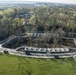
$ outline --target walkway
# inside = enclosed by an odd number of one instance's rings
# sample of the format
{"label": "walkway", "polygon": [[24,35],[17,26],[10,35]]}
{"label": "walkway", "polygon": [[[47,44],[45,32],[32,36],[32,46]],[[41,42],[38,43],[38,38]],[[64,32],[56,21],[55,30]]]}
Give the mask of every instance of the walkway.
{"label": "walkway", "polygon": [[[54,56],[58,55],[60,59],[61,58],[71,57],[76,58],[74,57],[76,54],[76,52],[66,53],[68,52],[69,52],[69,48],[41,48],[31,47],[25,46],[19,47],[15,49],[11,49],[2,47],[2,45],[3,45],[15,38],[16,38],[16,36],[12,36],[14,37],[11,37],[7,39],[0,44],[0,52],[4,53],[2,52],[7,51],[8,51],[10,55],[11,54],[21,56],[29,57],[42,58],[54,58]],[[48,54],[39,54],[27,55],[23,52],[18,51],[18,49],[21,49],[19,48],[24,48],[25,51],[38,51],[45,52],[49,52]],[[61,53],[54,54],[50,54],[50,52],[63,52],[67,52],[63,54],[64,53],[59,54]],[[72,49],[76,49],[76,48],[72,48]],[[66,38],[69,39],[71,38]],[[61,36],[60,38],[62,38]],[[65,38],[64,36],[63,38]],[[72,39],[74,39],[73,37]]]}

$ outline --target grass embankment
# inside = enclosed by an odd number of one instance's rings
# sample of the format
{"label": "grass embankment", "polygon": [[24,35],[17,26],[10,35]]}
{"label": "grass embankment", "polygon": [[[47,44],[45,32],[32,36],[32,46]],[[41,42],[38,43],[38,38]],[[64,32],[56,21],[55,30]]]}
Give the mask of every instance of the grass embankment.
{"label": "grass embankment", "polygon": [[72,59],[71,58],[67,59],[42,59],[28,58],[16,56],[10,55],[6,55],[2,54],[1,56],[0,54],[0,75],[76,75],[76,62]]}

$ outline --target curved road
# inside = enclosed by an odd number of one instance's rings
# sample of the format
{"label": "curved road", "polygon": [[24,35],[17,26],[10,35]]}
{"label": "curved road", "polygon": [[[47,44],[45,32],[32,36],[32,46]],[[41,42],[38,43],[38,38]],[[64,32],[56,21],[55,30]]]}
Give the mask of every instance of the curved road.
{"label": "curved road", "polygon": [[[4,51],[8,51],[10,55],[11,54],[21,56],[29,57],[42,58],[54,58],[54,54],[52,57],[52,54],[48,55],[41,55],[37,54],[39,55],[35,54],[31,55],[27,55],[23,52],[18,51],[16,50],[22,47],[18,47],[17,49],[11,49],[2,47],[3,44],[5,44],[15,38],[17,37],[15,36],[11,38],[10,38],[2,43],[0,45],[0,52],[3,53]],[[68,53],[65,54],[61,54],[64,56],[58,56],[61,58],[73,57],[76,61],[76,53],[72,52],[74,53],[70,53],[67,57],[66,55]],[[25,48],[27,46],[22,46]],[[60,54],[59,53],[59,55],[60,55]]]}

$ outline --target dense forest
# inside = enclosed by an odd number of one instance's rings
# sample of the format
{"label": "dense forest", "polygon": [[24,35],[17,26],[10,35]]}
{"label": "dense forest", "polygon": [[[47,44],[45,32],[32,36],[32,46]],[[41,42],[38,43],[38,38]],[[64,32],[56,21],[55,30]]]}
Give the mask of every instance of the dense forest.
{"label": "dense forest", "polygon": [[[64,36],[68,37],[67,36],[73,37],[72,33],[75,33],[76,31],[76,6],[39,6],[25,7],[27,6],[22,7],[18,6],[19,7],[5,8],[1,8],[0,11],[0,40],[2,40],[12,35],[16,35],[29,32],[44,32],[48,33],[47,32],[55,34],[59,34],[59,35],[64,37]],[[52,38],[53,39],[49,40],[51,38],[46,38],[48,37],[45,38],[41,40],[39,37],[38,39],[40,39],[40,43],[42,40],[42,43],[45,39],[49,39],[47,41],[48,43],[50,42],[54,42],[56,45],[57,41],[59,44],[60,40],[57,40]],[[43,46],[43,43],[42,44],[38,44],[38,45],[42,45],[43,47],[46,45]],[[60,41],[64,41],[61,43],[65,43],[65,41],[63,40]],[[37,41],[37,39],[34,39],[35,40]],[[70,43],[71,45],[71,40]]]}
{"label": "dense forest", "polygon": [[40,31],[45,32],[49,31],[49,32],[61,34],[63,35],[64,33],[64,36],[66,32],[76,32],[76,9],[73,5],[72,7],[66,6],[41,6],[39,7],[30,7],[32,8],[26,7],[20,7],[5,9],[0,9],[0,38],[3,37],[1,38],[5,38],[11,35],[13,35],[27,32],[28,31],[33,31],[35,32]]}

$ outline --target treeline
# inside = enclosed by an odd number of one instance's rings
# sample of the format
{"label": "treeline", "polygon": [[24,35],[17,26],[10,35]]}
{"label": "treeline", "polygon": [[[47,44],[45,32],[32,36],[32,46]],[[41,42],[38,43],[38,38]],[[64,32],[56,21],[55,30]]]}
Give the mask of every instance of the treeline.
{"label": "treeline", "polygon": [[24,18],[26,18],[25,14],[29,13],[29,11],[26,7],[25,9],[23,8],[17,7],[19,8],[15,8],[3,9],[0,10],[0,38],[4,38],[3,39],[9,36],[22,33],[23,32],[25,32],[25,28],[24,25],[26,21],[26,19]]}
{"label": "treeline", "polygon": [[57,7],[51,6],[49,7],[39,7],[34,9],[35,13],[34,11],[34,15],[30,18],[30,23],[37,26],[37,25],[41,27],[43,27],[44,30],[49,31],[53,30],[56,31],[57,29],[57,31],[61,30],[62,32],[62,30],[67,32],[68,31],[76,31],[76,8],[74,7]]}
{"label": "treeline", "polygon": [[3,38],[5,38],[9,36],[18,34],[23,33],[27,31],[32,31],[36,32],[40,31],[45,32],[49,31],[50,32],[60,34],[65,36],[66,32],[76,32],[76,9],[75,7],[63,6],[42,6],[38,7],[33,7],[29,8],[29,7],[26,8],[20,7],[5,9],[0,9],[0,39]]}

